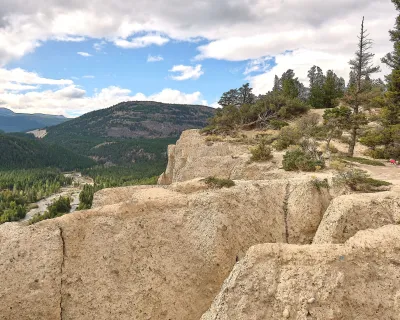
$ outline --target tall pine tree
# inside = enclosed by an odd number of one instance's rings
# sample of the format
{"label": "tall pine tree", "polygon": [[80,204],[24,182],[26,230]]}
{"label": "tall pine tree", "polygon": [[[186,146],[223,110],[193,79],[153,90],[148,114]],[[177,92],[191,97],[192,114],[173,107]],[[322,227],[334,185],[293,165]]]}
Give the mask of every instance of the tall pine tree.
{"label": "tall pine tree", "polygon": [[367,123],[366,116],[362,110],[362,106],[368,104],[372,98],[368,89],[368,80],[372,74],[380,71],[379,66],[373,66],[372,61],[374,55],[369,51],[372,47],[372,40],[368,38],[369,36],[366,29],[364,27],[364,16],[362,21],[357,50],[355,53],[355,58],[349,61],[351,69],[354,74],[355,83],[349,88],[343,100],[346,105],[352,109],[352,115],[350,120],[351,124],[350,135],[350,140],[348,152],[349,156],[353,157],[355,147],[361,126]]}

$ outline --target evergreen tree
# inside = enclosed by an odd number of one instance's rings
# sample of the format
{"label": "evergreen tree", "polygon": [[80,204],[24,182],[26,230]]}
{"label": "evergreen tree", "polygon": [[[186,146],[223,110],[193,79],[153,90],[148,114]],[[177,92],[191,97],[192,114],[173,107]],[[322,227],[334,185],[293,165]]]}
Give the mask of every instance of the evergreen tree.
{"label": "evergreen tree", "polygon": [[[394,44],[394,48],[393,52],[389,53],[383,58],[382,57],[382,62],[386,64],[392,69],[395,71],[400,71],[400,15],[398,15],[396,19],[395,27],[394,29],[389,31],[390,36],[391,40]],[[392,0],[392,1],[395,6],[397,11],[400,11],[400,0]]]}
{"label": "evergreen tree", "polygon": [[323,108],[324,106],[324,98],[323,87],[325,80],[325,78],[322,71],[320,67],[314,65],[308,72],[309,84],[310,93],[309,96],[309,104],[314,108]]}
{"label": "evergreen tree", "polygon": [[332,70],[328,70],[323,87],[323,104],[324,108],[332,108],[337,106],[337,99],[342,98],[344,94],[344,89],[345,85],[344,80],[343,78],[339,78]]}
{"label": "evergreen tree", "polygon": [[352,84],[343,100],[346,105],[352,109],[352,116],[349,120],[351,123],[349,150],[348,151],[349,156],[353,156],[355,147],[359,133],[359,130],[362,125],[367,123],[365,114],[362,112],[361,107],[369,103],[372,98],[366,84],[369,81],[366,81],[370,75],[379,71],[380,70],[379,66],[372,66],[372,60],[375,55],[369,52],[372,46],[372,41],[368,37],[367,31],[364,27],[364,16],[362,20],[360,35],[359,36],[358,48],[355,54],[355,58],[349,61],[349,63],[354,74],[355,81],[354,85]]}

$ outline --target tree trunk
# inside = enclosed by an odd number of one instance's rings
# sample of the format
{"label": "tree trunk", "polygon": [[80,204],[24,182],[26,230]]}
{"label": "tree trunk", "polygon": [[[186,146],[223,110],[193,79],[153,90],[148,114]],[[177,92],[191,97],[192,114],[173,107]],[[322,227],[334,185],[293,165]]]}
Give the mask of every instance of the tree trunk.
{"label": "tree trunk", "polygon": [[357,128],[355,128],[353,127],[351,131],[351,139],[349,144],[348,155],[349,157],[353,157],[354,155],[354,151],[356,143],[357,135]]}

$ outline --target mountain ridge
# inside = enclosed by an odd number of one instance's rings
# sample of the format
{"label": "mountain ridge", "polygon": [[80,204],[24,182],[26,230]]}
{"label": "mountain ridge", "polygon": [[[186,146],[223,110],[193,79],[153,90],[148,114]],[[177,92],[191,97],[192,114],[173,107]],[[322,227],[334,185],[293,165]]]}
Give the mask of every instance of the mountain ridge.
{"label": "mountain ridge", "polygon": [[38,113],[16,113],[11,110],[7,108],[0,107],[0,130],[7,132],[24,132],[28,131],[42,128],[59,124],[68,120],[69,119],[61,115],[53,115]]}

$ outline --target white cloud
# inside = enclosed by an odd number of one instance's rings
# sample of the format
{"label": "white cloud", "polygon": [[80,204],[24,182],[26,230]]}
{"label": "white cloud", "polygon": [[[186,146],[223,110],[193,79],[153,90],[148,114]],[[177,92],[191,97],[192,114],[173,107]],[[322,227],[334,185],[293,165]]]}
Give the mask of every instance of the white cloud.
{"label": "white cloud", "polygon": [[[194,104],[201,104],[206,105],[207,101],[203,100],[200,92],[186,93],[168,88],[156,93],[149,95],[138,93],[132,94],[131,90],[114,86],[104,88],[92,96],[87,96],[86,90],[77,86],[72,80],[60,80],[44,78],[35,73],[26,71],[21,69],[16,69],[8,70],[0,67],[0,105],[16,112],[58,114],[62,114],[67,116],[76,115],[80,115],[87,112],[111,106],[124,101],[132,101],[136,100],[151,101],[157,101],[167,103]],[[40,85],[45,85],[50,88],[42,91]]]}
{"label": "white cloud", "polygon": [[84,75],[83,78],[89,79],[93,79],[96,77],[92,75]]}
{"label": "white cloud", "polygon": [[58,41],[69,42],[82,42],[86,40],[86,38],[81,36],[73,36],[65,35],[62,35],[54,37],[54,40]]}
{"label": "white cloud", "polygon": [[147,62],[157,62],[162,61],[165,59],[160,55],[155,56],[149,55],[148,55]]}
{"label": "white cloud", "polygon": [[86,52],[77,52],[78,55],[85,57],[91,57],[92,55]]}
{"label": "white cloud", "polygon": [[172,75],[171,77],[173,80],[180,81],[192,79],[195,80],[199,78],[199,77],[205,73],[202,70],[202,65],[199,64],[194,67],[192,66],[179,65],[173,66],[173,68],[168,71],[175,73],[181,73],[177,75]]}
{"label": "white cloud", "polygon": [[154,35],[151,34],[140,37],[136,37],[131,39],[132,40],[118,39],[113,42],[117,46],[126,49],[134,49],[146,47],[152,45],[156,45],[161,46],[169,42],[169,39],[165,37],[158,35]]}
{"label": "white cloud", "polygon": [[99,52],[102,51],[105,46],[106,46],[107,42],[103,40],[102,41],[94,43],[93,46],[94,49]]}

